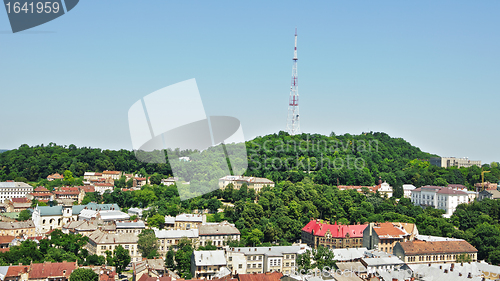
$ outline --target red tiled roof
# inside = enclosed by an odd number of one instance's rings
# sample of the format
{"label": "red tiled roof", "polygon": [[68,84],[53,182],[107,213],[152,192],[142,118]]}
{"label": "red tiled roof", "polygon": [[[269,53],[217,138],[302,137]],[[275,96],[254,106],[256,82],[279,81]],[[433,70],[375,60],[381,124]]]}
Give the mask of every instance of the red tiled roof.
{"label": "red tiled roof", "polygon": [[95,192],[95,187],[93,186],[82,186],[82,190],[83,188],[84,192],[88,193],[86,192]]}
{"label": "red tiled roof", "polygon": [[410,241],[408,242],[399,242],[405,253],[405,255],[409,255],[432,254],[437,253],[441,254],[454,253],[476,253],[478,250],[466,241],[436,241],[432,242],[422,241]]}
{"label": "red tiled roof", "polygon": [[0,236],[0,244],[6,244],[12,242],[12,240],[16,237],[12,236]]}
{"label": "red tiled roof", "polygon": [[312,234],[315,236],[324,236],[329,231],[332,237],[344,238],[349,233],[349,237],[359,237],[359,238],[363,237],[363,231],[367,226],[366,224],[362,225],[337,225],[337,223],[333,224],[322,223],[320,220],[312,220],[301,230]]}
{"label": "red tiled roof", "polygon": [[29,193],[35,197],[48,197],[54,194],[50,193],[45,193],[39,192],[35,192],[33,193]]}
{"label": "red tiled roof", "polygon": [[146,178],[138,177],[134,178],[137,180],[142,181],[146,180]]}
{"label": "red tiled roof", "polygon": [[13,203],[31,203],[31,200],[25,197],[20,197],[22,198],[10,198],[10,201]]}
{"label": "red tiled roof", "polygon": [[13,277],[20,276],[21,273],[29,272],[28,271],[29,266],[19,265],[21,266],[9,266],[8,270],[5,277]]}
{"label": "red tiled roof", "polygon": [[29,279],[44,279],[52,277],[57,277],[64,276],[69,277],[74,270],[77,269],[77,262],[73,262],[51,263],[47,262],[45,263],[35,263],[31,265],[31,269],[29,273]]}
{"label": "red tiled roof", "polygon": [[34,192],[49,192],[49,190],[47,188],[40,186],[36,188],[35,187]]}
{"label": "red tiled roof", "polygon": [[406,232],[392,223],[390,222],[387,222],[383,223],[379,223],[375,225],[373,229],[377,234],[379,237],[390,238],[401,238],[407,234]]}
{"label": "red tiled roof", "polygon": [[47,176],[47,179],[51,178],[54,179],[63,179],[64,177],[65,176],[58,174],[60,173],[57,173]]}
{"label": "red tiled roof", "polygon": [[239,274],[238,276],[238,280],[241,281],[280,281],[280,278],[284,275],[280,272],[266,272],[268,273],[254,274]]}
{"label": "red tiled roof", "polygon": [[167,281],[171,281],[171,277],[167,277],[165,276],[157,278],[158,277],[151,277],[144,273],[138,281]]}
{"label": "red tiled roof", "polygon": [[118,175],[122,172],[118,171],[103,171],[102,174],[111,174]]}
{"label": "red tiled roof", "polygon": [[98,186],[112,186],[110,187],[115,186],[113,184],[109,183],[96,183],[93,185]]}
{"label": "red tiled roof", "polygon": [[79,192],[79,187],[61,187],[61,191],[74,191]]}
{"label": "red tiled roof", "polygon": [[54,194],[59,195],[77,195],[80,193],[77,191],[55,191]]}
{"label": "red tiled roof", "polygon": [[0,252],[4,253],[9,251],[11,249],[9,248],[0,248]]}

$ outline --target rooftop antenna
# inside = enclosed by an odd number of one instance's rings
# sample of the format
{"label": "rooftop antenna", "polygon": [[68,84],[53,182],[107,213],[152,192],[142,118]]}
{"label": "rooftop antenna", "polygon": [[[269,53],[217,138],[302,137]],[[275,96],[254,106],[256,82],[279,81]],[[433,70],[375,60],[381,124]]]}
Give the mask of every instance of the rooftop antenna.
{"label": "rooftop antenna", "polygon": [[298,85],[297,62],[298,58],[297,57],[297,28],[295,28],[295,44],[293,61],[292,74],[290,94],[289,101],[288,113],[287,122],[287,130],[292,137],[293,135],[300,134],[299,111],[299,102]]}

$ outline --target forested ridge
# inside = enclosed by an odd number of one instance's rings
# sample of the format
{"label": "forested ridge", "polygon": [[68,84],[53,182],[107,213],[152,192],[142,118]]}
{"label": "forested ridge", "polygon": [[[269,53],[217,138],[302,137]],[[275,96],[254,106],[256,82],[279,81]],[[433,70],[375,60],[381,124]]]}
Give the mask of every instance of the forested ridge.
{"label": "forested ridge", "polygon": [[[337,136],[333,133],[329,136],[314,134],[304,134],[292,136],[284,132],[256,138],[246,143],[249,165],[245,175],[266,177],[276,182],[283,180],[300,181],[307,175],[311,177],[315,183],[333,185],[373,185],[378,183],[379,178],[398,188],[404,184],[413,184],[418,187],[425,185],[463,184],[471,188],[480,181],[481,169],[477,167],[456,169],[452,168],[447,169],[431,166],[427,160],[434,155],[422,151],[401,138],[392,138],[385,133],[373,132],[356,135],[345,134]],[[51,144],[34,146],[22,145],[16,149],[0,153],[0,181],[23,179],[33,182],[37,182],[56,172],[62,174],[67,170],[71,171],[75,177],[80,177],[87,171],[119,170],[130,173],[144,172],[150,174],[172,175],[171,169],[167,160],[165,164],[144,163],[137,160],[133,151],[121,149],[117,151],[86,147],[78,148],[74,145],[64,146]],[[483,165],[483,169],[492,171],[484,175],[486,181],[497,182],[500,178],[500,170],[497,163]]]}
{"label": "forested ridge", "polygon": [[[135,191],[123,191],[119,188],[102,196],[97,193],[87,193],[83,204],[90,202],[116,203],[126,211],[129,207],[152,207],[143,215],[150,226],[162,227],[165,215],[174,215],[199,209],[217,210],[223,206],[224,212],[210,215],[210,221],[227,220],[235,224],[242,234],[241,242],[229,241],[230,245],[260,246],[275,243],[286,245],[299,240],[302,227],[313,217],[344,224],[388,221],[409,222],[416,223],[420,234],[454,237],[466,239],[479,250],[478,257],[495,264],[500,264],[500,201],[488,200],[460,206],[450,219],[442,218],[443,211],[415,206],[407,199],[395,200],[402,195],[401,185],[409,183],[419,186],[430,184],[442,185],[451,184],[464,184],[471,188],[475,183],[480,182],[481,167],[439,169],[425,160],[433,155],[424,152],[400,138],[392,138],[383,133],[369,133],[358,135],[326,136],[305,134],[293,136],[282,133],[255,138],[247,143],[249,167],[245,175],[268,177],[276,182],[276,188],[265,187],[259,194],[243,185],[238,191],[230,187],[181,202],[176,186],[164,186],[159,184],[161,178],[171,174],[169,164],[146,164],[137,161],[133,152],[125,150],[115,151],[50,144],[31,147],[24,145],[17,149],[0,154],[0,180],[15,179],[24,179],[40,184],[48,183],[44,177],[56,171],[65,175],[64,182],[70,182],[72,176],[81,177],[85,171],[120,170],[127,172],[137,172],[144,176],[152,175],[150,183]],[[387,199],[376,193],[364,194],[351,190],[342,191],[337,188],[337,184],[375,185],[379,178],[388,182],[396,188],[395,197]],[[484,164],[482,169],[491,171],[485,175],[488,181],[497,182],[500,176],[498,163]],[[351,166],[321,167],[319,159],[341,162],[353,161]],[[123,186],[125,181],[114,181],[117,187]],[[222,206],[222,201],[233,205]]]}

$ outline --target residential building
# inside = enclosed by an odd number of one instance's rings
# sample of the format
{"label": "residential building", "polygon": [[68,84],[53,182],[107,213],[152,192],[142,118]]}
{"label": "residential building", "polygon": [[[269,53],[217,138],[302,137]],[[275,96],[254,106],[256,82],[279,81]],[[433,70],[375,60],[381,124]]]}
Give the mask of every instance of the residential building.
{"label": "residential building", "polygon": [[415,189],[417,188],[414,185],[410,184],[404,184],[403,186],[404,198],[411,198],[411,192]]}
{"label": "residential building", "polygon": [[323,246],[331,249],[342,248],[362,247],[363,243],[363,232],[368,225],[339,225],[335,222],[333,225],[326,221],[315,219],[317,220],[312,219],[302,230],[301,238],[303,242],[315,249],[319,246]]}
{"label": "residential building", "polygon": [[8,212],[19,212],[23,210],[29,209],[31,206],[31,200],[25,197],[23,198],[13,198],[5,200],[4,205],[5,211]]}
{"label": "residential building", "polygon": [[28,274],[30,267],[31,266],[26,265],[22,265],[14,266],[10,265],[12,266],[9,266],[7,271],[3,280],[6,281],[27,281],[28,279]]}
{"label": "residential building", "polygon": [[361,259],[361,263],[366,267],[367,274],[373,274],[373,275],[377,274],[377,270],[381,269],[386,270],[392,271],[405,265],[405,263],[397,257],[395,256],[391,256],[389,257],[364,257]]}
{"label": "residential building", "polygon": [[266,178],[251,177],[237,176],[226,176],[219,179],[219,188],[225,188],[229,184],[233,184],[233,188],[239,190],[243,184],[246,184],[248,188],[254,189],[256,193],[260,192],[264,186],[274,187],[275,186],[274,182]]}
{"label": "residential building", "polygon": [[334,254],[334,258],[338,263],[351,262],[360,261],[361,258],[365,256],[365,251],[369,250],[366,248],[360,247],[362,248],[343,248],[333,249],[332,251]]}
{"label": "residential building", "polygon": [[119,171],[107,171],[107,170],[102,172],[102,177],[106,179],[110,178],[114,180],[119,180],[123,173]]}
{"label": "residential building", "polygon": [[191,272],[193,279],[203,279],[210,280],[219,272],[221,268],[226,266],[226,260],[225,255],[223,250],[216,250],[214,251],[194,251],[191,260]]}
{"label": "residential building", "polygon": [[463,241],[416,241],[398,242],[394,247],[394,254],[407,264],[416,263],[437,263],[456,262],[457,259],[461,254],[468,255],[473,261],[477,261],[477,249],[466,241],[462,240]]}
{"label": "residential building", "polygon": [[222,249],[226,242],[230,240],[236,241],[240,241],[240,231],[236,228],[234,224],[231,224],[226,221],[219,223],[204,223],[199,226],[199,234],[200,246],[206,246],[210,240],[212,244],[218,248],[218,249]]}
{"label": "residential building", "polygon": [[177,250],[177,246],[180,240],[184,238],[190,239],[195,249],[199,246],[199,234],[198,229],[184,230],[162,230],[154,229],[155,235],[158,240],[159,250],[158,249],[159,254],[163,256],[171,249],[175,251]]}
{"label": "residential building", "polygon": [[41,263],[34,263],[29,266],[28,281],[68,281],[70,276],[72,272],[78,268],[77,262],[70,262],[62,261],[64,262],[56,263],[47,262]]}
{"label": "residential building", "polygon": [[114,188],[114,184],[110,183],[101,182],[99,183],[95,183],[93,184],[95,191],[100,193],[101,195],[108,191],[112,192]]}
{"label": "residential building", "polygon": [[131,217],[135,215],[136,216],[139,218],[142,218],[143,212],[144,211],[150,210],[148,209],[150,208],[142,209],[133,207],[128,210],[128,213]]}
{"label": "residential building", "polygon": [[393,196],[393,188],[386,182],[384,182],[376,186],[376,191],[378,191],[382,197],[386,197],[389,198]]}
{"label": "residential building", "polygon": [[28,237],[33,237],[36,235],[35,226],[32,220],[26,220],[28,221],[14,222],[0,222],[0,235],[4,236],[5,235],[9,235],[19,237],[17,236],[22,236],[26,235]]}
{"label": "residential building", "polygon": [[97,219],[92,220],[84,220],[72,221],[62,226],[62,232],[68,234],[70,233],[75,234],[80,234],[84,236],[88,236],[98,229],[104,232],[112,233],[116,233],[116,224],[111,222],[107,222]]}
{"label": "residential building", "polygon": [[53,191],[53,193],[55,196],[55,201],[59,201],[63,199],[70,199],[77,202],[80,204],[85,196],[85,192],[83,188],[77,187],[62,187],[57,190]]}
{"label": "residential building", "polygon": [[481,181],[480,183],[477,183],[474,185],[475,189],[480,191],[483,190],[497,190],[498,188],[498,184],[496,183],[484,182],[484,185]]}
{"label": "residential building", "polygon": [[480,168],[481,168],[481,161],[478,161],[470,160],[467,158],[444,157],[432,157],[434,158],[430,158],[430,164],[435,166],[447,168],[451,167],[455,167],[459,168],[464,167],[468,168],[474,166],[474,165]]}
{"label": "residential building", "polygon": [[174,185],[177,179],[178,181],[178,178],[176,177],[170,177],[166,179],[162,179],[161,181],[161,185],[162,184],[166,186]]}
{"label": "residential building", "polygon": [[478,200],[483,200],[486,198],[496,200],[496,199],[500,199],[500,191],[496,190],[482,190],[484,191],[479,192],[478,196]]}
{"label": "residential building", "polygon": [[363,232],[363,246],[370,250],[375,249],[385,252],[389,253],[393,253],[393,249],[397,242],[413,241],[418,234],[418,230],[415,224],[409,223],[386,222],[384,223],[370,223],[367,228]]}
{"label": "residential building", "polygon": [[33,211],[32,215],[32,219],[35,226],[37,234],[43,234],[53,229],[62,229],[62,226],[69,222],[78,220],[80,213],[84,210],[102,211],[109,210],[120,210],[119,206],[115,204],[102,204],[90,203],[86,205],[75,205],[53,206],[36,206]]}
{"label": "residential building", "polygon": [[26,195],[26,198],[33,201],[36,200],[41,202],[45,202],[45,203],[52,200],[54,198],[54,194],[47,189],[47,188],[41,186],[36,188],[35,188],[33,192]]}
{"label": "residential building", "polygon": [[132,233],[124,234],[113,234],[101,231],[102,230],[97,230],[89,235],[89,241],[87,245],[87,249],[91,255],[94,254],[102,256],[106,256],[105,252],[109,251],[113,252],[116,247],[121,246],[125,249],[128,250],[131,257],[131,262],[139,261],[143,259],[137,247],[138,236]]}
{"label": "residential building", "polygon": [[0,202],[3,203],[6,199],[27,197],[26,196],[27,194],[33,192],[33,187],[23,182],[18,182],[8,181],[6,182],[0,182]]}
{"label": "residential building", "polygon": [[47,180],[50,181],[56,180],[60,180],[64,179],[64,176],[59,174],[60,173],[56,173],[52,174],[48,176],[47,175]]}
{"label": "residential building", "polygon": [[94,181],[100,179],[104,178],[103,177],[102,173],[96,172],[85,172],[84,175],[84,181],[89,182]]}
{"label": "residential building", "polygon": [[456,208],[459,204],[463,204],[468,203],[469,197],[467,193],[463,191],[455,190],[447,187],[433,186],[423,186],[412,191],[411,200],[414,205],[418,205],[424,207],[430,206],[435,208],[440,209],[445,211],[444,217],[451,217]]}
{"label": "residential building", "polygon": [[144,221],[140,221],[130,222],[124,221],[126,222],[115,222],[116,228],[116,233],[120,234],[125,233],[133,233],[137,235],[141,233],[146,227]]}
{"label": "residential building", "polygon": [[233,274],[245,274],[262,273],[275,271],[284,273],[285,274],[291,274],[296,266],[295,262],[297,255],[305,252],[307,248],[305,244],[300,246],[285,246],[263,247],[244,247],[228,248],[226,249],[228,269],[232,271]]}
{"label": "residential building", "polygon": [[167,229],[186,230],[194,229],[198,229],[199,225],[206,222],[206,217],[205,215],[197,214],[180,214],[175,217],[167,216],[165,218],[165,225]]}

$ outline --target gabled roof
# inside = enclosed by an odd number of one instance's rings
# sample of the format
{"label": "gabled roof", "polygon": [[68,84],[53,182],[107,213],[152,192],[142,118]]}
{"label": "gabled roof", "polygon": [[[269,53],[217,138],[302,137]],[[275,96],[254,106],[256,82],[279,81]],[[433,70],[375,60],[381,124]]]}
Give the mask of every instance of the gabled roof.
{"label": "gabled roof", "polygon": [[209,236],[216,235],[240,235],[240,231],[233,225],[235,224],[230,224],[226,221],[219,223],[209,223],[201,224],[199,227],[199,234],[200,236],[209,235]]}
{"label": "gabled roof", "polygon": [[13,203],[31,203],[31,200],[25,197],[20,197],[22,198],[10,198],[10,201]]}
{"label": "gabled roof", "polygon": [[138,239],[138,236],[132,233],[118,234],[112,234],[103,232],[99,230],[96,230],[95,232],[90,235],[89,236],[89,240],[93,241],[97,244],[132,244],[137,243]]}
{"label": "gabled roof", "polygon": [[398,223],[386,222],[384,223],[376,223],[373,228],[373,229],[377,234],[380,238],[390,238],[399,239],[404,237],[405,236],[410,234],[414,227],[414,224],[408,223]]}
{"label": "gabled roof", "polygon": [[268,273],[250,274],[238,274],[238,280],[241,281],[280,281],[281,277],[284,275],[280,272],[266,272]]}
{"label": "gabled roof", "polygon": [[6,244],[12,242],[12,240],[16,237],[12,236],[0,236],[0,244]]}
{"label": "gabled roof", "polygon": [[328,232],[333,237],[343,238],[347,236],[348,233],[350,237],[359,237],[359,238],[363,237],[363,231],[367,226],[366,224],[362,225],[337,225],[337,223],[333,224],[325,223],[320,220],[311,220],[302,230],[315,236],[319,236],[324,237]]}
{"label": "gabled roof", "polygon": [[29,274],[29,279],[44,279],[52,277],[69,277],[74,270],[78,268],[76,262],[70,262],[54,263],[46,262],[44,263],[36,263],[32,264]]}
{"label": "gabled roof", "polygon": [[35,187],[34,192],[48,192],[50,191],[46,188],[42,186],[40,186],[36,188]]}
{"label": "gabled roof", "polygon": [[5,277],[14,277],[19,276],[23,273],[28,272],[29,266],[21,265],[19,266],[9,266],[7,273]]}
{"label": "gabled roof", "polygon": [[226,265],[226,261],[224,251],[222,250],[213,250],[211,251],[194,251],[193,253],[194,257],[193,257],[195,265],[196,266],[205,266],[222,265]]}
{"label": "gabled roof", "polygon": [[432,242],[422,241],[410,241],[408,242],[398,242],[403,249],[406,255],[410,255],[433,254],[438,253],[442,254],[451,253],[476,253],[478,250],[466,241],[436,241]]}

